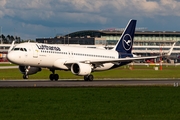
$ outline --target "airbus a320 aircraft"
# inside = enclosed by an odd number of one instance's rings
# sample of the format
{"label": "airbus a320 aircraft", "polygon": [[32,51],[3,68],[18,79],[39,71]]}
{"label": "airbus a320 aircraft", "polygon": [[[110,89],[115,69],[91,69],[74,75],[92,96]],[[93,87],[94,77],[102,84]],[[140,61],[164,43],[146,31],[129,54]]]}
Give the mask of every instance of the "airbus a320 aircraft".
{"label": "airbus a320 aircraft", "polygon": [[[40,69],[43,68],[47,68],[53,73],[49,75],[50,80],[58,80],[60,75],[56,74],[55,75],[55,70],[70,70],[73,74],[83,76],[85,81],[92,81],[94,78],[92,74],[91,73],[95,71],[107,70],[119,67],[123,65],[125,65],[135,60],[138,60],[155,58],[158,56],[142,57],[138,57],[133,54],[132,53],[133,40],[135,31],[136,24],[136,20],[130,20],[119,40],[116,45],[112,50],[108,50],[88,48],[76,47],[69,46],[59,45],[36,43],[29,43],[29,42],[16,45],[15,47],[10,49],[7,56],[8,60],[13,63],[19,65],[19,68],[23,75],[23,78],[26,79],[28,78],[28,75],[34,74],[42,70]],[[12,45],[13,47],[13,42]]]}

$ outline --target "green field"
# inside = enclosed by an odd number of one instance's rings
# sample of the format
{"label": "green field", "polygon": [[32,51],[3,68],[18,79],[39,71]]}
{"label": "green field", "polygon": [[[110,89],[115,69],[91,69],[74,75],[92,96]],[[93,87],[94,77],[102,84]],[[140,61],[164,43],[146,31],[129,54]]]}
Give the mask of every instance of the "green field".
{"label": "green field", "polygon": [[[133,69],[129,69],[132,67],[130,66],[126,66],[120,67],[116,69],[92,73],[94,76],[95,80],[98,79],[106,79],[111,78],[109,79],[124,78],[172,78],[170,79],[175,78],[175,79],[180,78],[180,66],[163,66],[163,69],[161,70],[155,70],[154,67],[158,67],[160,66],[151,65],[149,66],[133,66]],[[0,80],[17,79],[22,79],[22,75],[19,70],[20,69],[0,69]],[[71,73],[71,71],[58,71],[57,69],[56,73],[57,73],[60,75],[60,79],[83,79],[83,77],[81,76],[76,76]],[[29,79],[49,79],[49,74],[51,74],[51,72],[47,69],[42,69],[42,71],[37,73],[38,74],[31,75],[30,74]]]}
{"label": "green field", "polygon": [[110,87],[78,88],[0,88],[0,120],[57,120],[141,120],[139,119],[148,120],[180,120],[180,87],[146,87],[148,86],[140,87]]}
{"label": "green field", "polygon": [[[141,119],[146,120],[180,120],[180,87],[164,86],[133,86],[129,87],[121,86],[118,87],[94,87],[66,88],[0,88],[0,120],[15,120],[13,119],[22,120],[63,120],[137,120]],[[151,66],[133,66],[133,70],[130,66],[125,66],[112,70],[92,73],[96,79],[119,78],[180,78],[180,66],[163,66],[163,70],[154,70],[154,68],[159,66],[149,65]],[[0,80],[17,79],[22,79],[22,75],[18,69],[0,69]],[[48,79],[51,72],[47,69],[43,69],[42,71],[30,76],[30,79]],[[83,79],[83,76],[74,76],[71,72],[61,71],[56,71],[62,79]]]}
{"label": "green field", "polygon": [[0,66],[17,66],[17,65],[10,63],[0,63]]}

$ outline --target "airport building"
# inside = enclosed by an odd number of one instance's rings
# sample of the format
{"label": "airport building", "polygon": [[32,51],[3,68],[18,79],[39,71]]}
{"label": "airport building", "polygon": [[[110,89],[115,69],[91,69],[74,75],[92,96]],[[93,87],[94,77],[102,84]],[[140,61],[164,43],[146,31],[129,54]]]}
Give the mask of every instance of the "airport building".
{"label": "airport building", "polygon": [[7,62],[7,60],[6,56],[9,48],[10,48],[11,44],[0,44],[0,62]]}
{"label": "airport building", "polygon": [[[123,31],[124,30],[119,30],[113,29],[115,30],[109,29],[111,30],[93,30],[79,31],[68,34],[64,36],[59,35],[54,38],[38,38],[37,37],[36,42],[44,43],[61,44],[71,44],[90,45],[115,45],[121,35]],[[137,46],[162,46],[160,45],[166,46],[170,46],[175,42],[176,42],[180,41],[180,31],[137,31],[135,32],[134,45]]]}
{"label": "airport building", "polygon": [[[180,44],[179,46],[180,40],[180,31],[140,31],[136,30],[134,39],[133,52],[134,53],[139,55],[143,55],[158,54],[161,52],[163,53],[167,53],[175,41],[176,43],[172,53],[174,55],[179,55],[180,51]],[[106,47],[113,47],[117,42],[121,35],[123,31],[124,30],[113,29],[110,29],[106,30],[91,30],[79,31],[68,34],[64,36],[57,36],[54,38],[40,38],[36,39],[36,42],[42,43],[59,44],[69,44],[90,45],[92,48],[92,45],[97,46]]]}

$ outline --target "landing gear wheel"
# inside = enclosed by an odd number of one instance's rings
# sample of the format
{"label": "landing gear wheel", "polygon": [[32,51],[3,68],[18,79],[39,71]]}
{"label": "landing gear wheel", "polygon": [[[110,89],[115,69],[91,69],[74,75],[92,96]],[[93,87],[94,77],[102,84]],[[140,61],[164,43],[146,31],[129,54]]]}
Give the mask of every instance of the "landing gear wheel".
{"label": "landing gear wheel", "polygon": [[93,81],[94,78],[93,75],[89,75],[88,78],[89,81]]}
{"label": "landing gear wheel", "polygon": [[50,74],[49,78],[51,81],[56,80],[54,81],[58,81],[59,77],[59,75],[57,74]]}
{"label": "landing gear wheel", "polygon": [[52,82],[54,78],[54,74],[50,74],[49,78]]}
{"label": "landing gear wheel", "polygon": [[58,74],[54,74],[54,78],[56,82],[57,80],[58,82],[59,76]]}
{"label": "landing gear wheel", "polygon": [[24,74],[23,77],[23,79],[28,79],[29,77],[29,76]]}
{"label": "landing gear wheel", "polygon": [[88,81],[88,75],[85,75],[84,77],[84,81]]}
{"label": "landing gear wheel", "polygon": [[84,77],[84,81],[93,81],[94,78],[93,75],[85,75]]}

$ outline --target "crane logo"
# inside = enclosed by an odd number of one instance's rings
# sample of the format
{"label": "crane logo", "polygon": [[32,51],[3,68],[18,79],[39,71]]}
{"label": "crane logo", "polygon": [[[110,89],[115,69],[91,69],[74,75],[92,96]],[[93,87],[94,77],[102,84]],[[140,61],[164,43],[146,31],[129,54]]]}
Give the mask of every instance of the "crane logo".
{"label": "crane logo", "polygon": [[123,38],[122,42],[124,49],[128,51],[129,50],[131,49],[132,45],[132,39],[130,35],[129,34],[125,34]]}

